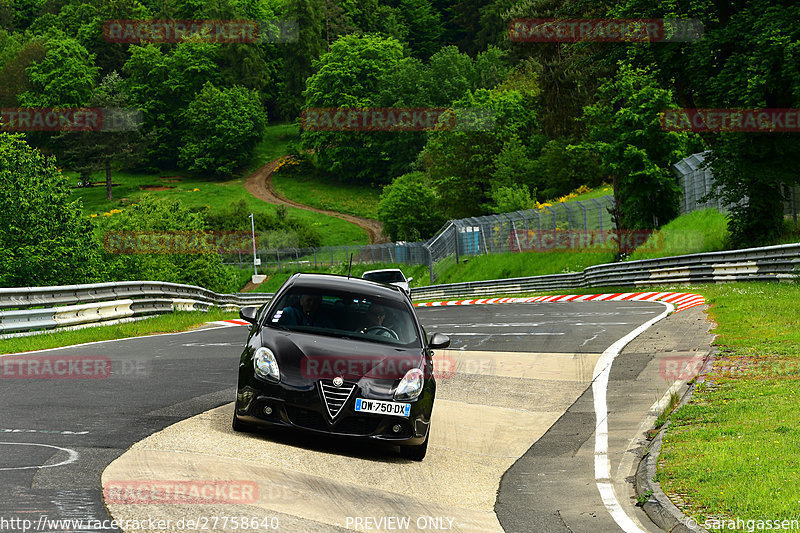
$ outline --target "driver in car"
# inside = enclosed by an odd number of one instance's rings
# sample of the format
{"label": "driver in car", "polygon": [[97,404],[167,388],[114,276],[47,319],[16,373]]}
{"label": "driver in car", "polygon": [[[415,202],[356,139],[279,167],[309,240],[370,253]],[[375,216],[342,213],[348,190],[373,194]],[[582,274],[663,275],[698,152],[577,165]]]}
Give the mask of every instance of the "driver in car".
{"label": "driver in car", "polygon": [[361,333],[366,333],[370,332],[379,334],[389,328],[383,324],[386,316],[386,308],[379,304],[374,303],[369,306],[368,312],[365,316],[367,322],[365,326],[361,329]]}

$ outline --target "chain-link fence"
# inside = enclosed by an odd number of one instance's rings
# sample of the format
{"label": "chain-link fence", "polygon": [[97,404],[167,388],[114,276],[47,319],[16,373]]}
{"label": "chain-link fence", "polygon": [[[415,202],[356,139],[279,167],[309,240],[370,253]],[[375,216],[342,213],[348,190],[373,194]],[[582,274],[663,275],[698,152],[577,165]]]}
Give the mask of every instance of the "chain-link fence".
{"label": "chain-link fence", "polygon": [[603,242],[610,237],[609,231],[614,228],[611,216],[613,196],[605,196],[588,200],[559,203],[537,209],[455,220],[443,227],[427,244],[434,263],[452,255],[459,257],[466,255],[547,250],[566,238],[582,236],[589,232],[595,241]]}
{"label": "chain-link fence", "polygon": [[[353,264],[391,263],[429,266],[431,282],[435,281],[435,265],[447,259],[458,262],[465,256],[511,252],[546,251],[566,246],[572,248],[602,243],[612,238],[614,227],[611,216],[613,196],[605,196],[597,198],[553,204],[537,209],[448,221],[428,242],[402,242],[382,244],[272,250],[259,250],[256,255],[260,261],[260,271],[274,270],[291,271],[340,265],[349,261],[352,253]],[[224,256],[224,263],[243,267],[253,266],[253,256],[246,254]]]}
{"label": "chain-link fence", "polygon": [[[260,262],[259,270],[295,271],[329,267],[349,262],[352,253],[353,264],[397,263],[402,264],[429,264],[429,255],[424,242],[399,242],[383,244],[340,246],[313,248],[297,248],[258,250],[256,256]],[[235,255],[231,254],[222,256],[225,264],[245,268],[253,266],[253,254],[241,253]]]}
{"label": "chain-link fence", "polygon": [[[731,206],[723,202],[720,198],[715,196],[709,197],[710,194],[716,192],[713,173],[706,165],[706,158],[710,155],[710,151],[705,151],[687,157],[675,164],[673,168],[683,192],[681,207],[681,215],[698,210],[713,208],[721,212],[727,212]],[[800,187],[789,187],[784,185],[781,192],[784,196],[784,215],[791,216],[796,222],[798,210],[800,210]]]}

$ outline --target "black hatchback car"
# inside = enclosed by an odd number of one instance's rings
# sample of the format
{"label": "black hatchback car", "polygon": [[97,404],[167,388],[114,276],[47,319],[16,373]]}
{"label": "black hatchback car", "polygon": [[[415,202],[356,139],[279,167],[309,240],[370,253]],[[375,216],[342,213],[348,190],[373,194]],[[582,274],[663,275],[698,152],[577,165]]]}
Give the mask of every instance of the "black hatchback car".
{"label": "black hatchback car", "polygon": [[426,453],[436,386],[433,371],[433,348],[447,348],[450,338],[438,333],[427,339],[409,299],[399,288],[356,278],[332,275],[300,273],[293,276],[280,288],[270,303],[259,308],[247,306],[240,311],[241,318],[253,324],[239,364],[238,388],[233,423],[235,431],[249,431],[262,427],[290,427],[324,434],[373,439],[399,445],[403,457],[421,461]]}

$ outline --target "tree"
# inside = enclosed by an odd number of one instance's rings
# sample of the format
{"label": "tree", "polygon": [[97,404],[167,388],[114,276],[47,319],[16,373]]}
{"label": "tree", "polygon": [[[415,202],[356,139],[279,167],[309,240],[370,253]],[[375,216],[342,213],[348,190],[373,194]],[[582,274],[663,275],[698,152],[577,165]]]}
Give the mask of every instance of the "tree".
{"label": "tree", "polygon": [[71,202],[68,180],[56,167],[54,159],[46,157],[23,141],[20,135],[0,133],[0,286],[12,287],[83,283],[97,281],[100,277],[99,249],[93,241],[91,224],[81,213],[80,202]]}
{"label": "tree", "polygon": [[[704,26],[703,38],[695,42],[666,44],[661,46],[636,47],[628,51],[629,60],[636,66],[656,65],[663,83],[673,87],[681,108],[762,108],[791,109],[800,106],[800,8],[797,2],[775,2],[768,0],[754,0],[746,2],[681,2],[658,4],[643,0],[628,0],[614,3],[611,16],[639,17],[698,18]],[[782,193],[781,184],[791,185],[800,183],[800,177],[792,163],[800,158],[800,147],[794,134],[773,132],[749,133],[704,134],[703,139],[714,155],[708,160],[719,189],[715,192],[727,202],[741,204],[730,212],[731,240],[736,245],[751,246],[769,242],[781,231]]]}
{"label": "tree", "polygon": [[19,105],[18,96],[30,89],[30,83],[26,69],[43,59],[46,53],[44,42],[36,38],[21,45],[19,51],[14,53],[14,47],[10,43],[6,50],[8,59],[0,69],[0,107],[14,107]]}
{"label": "tree", "polygon": [[257,92],[240,87],[235,87],[228,89],[218,89],[208,82],[187,108],[187,128],[180,151],[180,162],[184,167],[194,171],[209,172],[216,175],[227,175],[243,165],[250,157],[255,146],[262,138],[268,120],[261,106]]}
{"label": "tree", "polygon": [[426,60],[442,47],[442,37],[444,30],[440,15],[433,8],[428,0],[401,0],[398,7],[408,29],[408,41],[412,56],[421,59]]}
{"label": "tree", "polygon": [[681,191],[670,167],[688,154],[691,139],[687,133],[664,131],[661,127],[660,114],[663,110],[677,106],[672,91],[659,86],[655,76],[650,70],[634,68],[623,62],[616,75],[600,87],[596,103],[584,108],[584,118],[588,126],[588,141],[581,147],[597,151],[606,170],[611,177],[615,192],[617,225],[619,229],[636,229],[657,228],[668,222],[678,214]]}
{"label": "tree", "polygon": [[158,45],[131,46],[131,56],[124,66],[123,72],[127,77],[125,81],[125,90],[129,95],[132,104],[143,111],[143,127],[149,139],[147,158],[150,163],[165,166],[174,166],[178,164],[178,157],[181,141],[188,132],[188,126],[186,110],[207,81],[219,86],[221,77],[218,61],[220,45],[189,40],[177,44],[171,53],[164,54]]}
{"label": "tree", "polygon": [[384,225],[384,232],[388,234],[392,240],[416,241],[433,236],[446,220],[434,206],[438,203],[436,195],[424,173],[420,172],[414,172],[397,177],[390,185],[385,187],[380,199],[378,210],[378,218]]}
{"label": "tree", "polygon": [[80,173],[84,183],[89,182],[91,173],[98,170],[105,170],[106,199],[110,201],[113,197],[112,184],[112,168],[119,169],[135,165],[143,150],[144,139],[139,130],[140,124],[135,122],[135,112],[127,108],[128,96],[122,90],[122,80],[116,72],[112,72],[102,80],[91,99],[89,106],[103,110],[103,129],[91,131],[62,132],[53,139],[61,161]]}
{"label": "tree", "polygon": [[[379,96],[388,76],[392,75],[403,56],[403,46],[398,40],[374,35],[350,35],[339,38],[332,46],[330,53],[324,54],[317,64],[317,72],[308,79],[304,95],[306,108],[373,107],[380,105]],[[314,150],[317,166],[344,179],[364,183],[385,183],[391,180],[390,168],[394,162],[392,141],[405,133],[383,132],[328,131],[314,131],[306,128],[302,133],[302,142],[305,149]]]}
{"label": "tree", "polygon": [[[502,162],[510,170],[510,158],[502,151],[511,151],[515,140],[525,143],[524,153],[537,153],[544,141],[540,133],[536,115],[526,105],[526,97],[518,90],[493,90],[480,89],[456,102],[454,109],[478,109],[487,111],[492,119],[479,127],[452,130],[438,129],[430,133],[420,159],[429,175],[440,199],[440,207],[449,218],[459,218],[485,214],[490,211],[493,190],[499,186],[509,186],[520,182],[520,176],[510,183],[510,174],[498,174],[498,163]],[[454,111],[456,117],[470,114],[465,111]]]}
{"label": "tree", "polygon": [[18,97],[20,105],[27,107],[76,107],[85,106],[90,100],[96,81],[98,70],[94,65],[94,55],[89,53],[77,40],[62,35],[48,39],[45,45],[46,51],[44,58],[28,67],[27,71],[30,82],[30,88]]}
{"label": "tree", "polygon": [[326,49],[326,43],[323,37],[324,33],[324,8],[320,0],[295,0],[288,3],[286,14],[287,18],[295,20],[298,30],[298,39],[284,45],[284,89],[279,106],[284,116],[291,117],[297,116],[303,104],[302,93],[306,86],[306,80],[314,71],[314,63]]}

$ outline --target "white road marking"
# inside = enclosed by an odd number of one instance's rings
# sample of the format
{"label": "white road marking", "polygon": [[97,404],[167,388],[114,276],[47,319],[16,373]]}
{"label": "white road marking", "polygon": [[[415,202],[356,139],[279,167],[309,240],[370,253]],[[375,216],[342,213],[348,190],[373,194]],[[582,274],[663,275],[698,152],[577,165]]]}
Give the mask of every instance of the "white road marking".
{"label": "white road marking", "polygon": [[567,323],[563,321],[543,321],[545,322],[527,323],[503,323],[459,324],[435,324],[427,326],[428,329],[437,328],[450,328],[454,329],[465,328],[492,327],[496,328],[513,327],[538,327],[549,324],[556,324],[564,326],[603,326],[630,325],[630,323],[624,322],[587,322]]}
{"label": "white road marking", "polygon": [[185,343],[180,346],[187,347],[208,347],[229,346],[237,346],[240,344],[228,343]]}
{"label": "white road marking", "polygon": [[617,524],[627,533],[645,533],[625,512],[620,505],[612,485],[610,477],[610,466],[608,456],[608,411],[606,398],[608,381],[613,361],[625,346],[655,323],[669,315],[675,308],[672,304],[658,301],[667,308],[662,313],[641,325],[614,343],[604,351],[594,368],[592,387],[596,417],[595,444],[595,479],[602,500],[608,511]]}
{"label": "white road marking", "polygon": [[59,430],[48,430],[26,429],[22,429],[0,428],[0,433],[34,433],[47,434],[70,435],[81,435],[88,434],[90,431],[81,431]]}
{"label": "white road marking", "polygon": [[0,357],[3,357],[19,355],[36,353],[54,351],[78,347],[87,346],[104,343],[118,342],[136,339],[142,339],[166,336],[171,336],[209,331],[226,328],[228,326],[221,326],[219,327],[214,327],[190,330],[178,332],[156,334],[105,340],[89,342],[45,349],[14,353],[12,354],[0,354]]}
{"label": "white road marking", "polygon": [[493,332],[489,333],[471,332],[460,332],[458,333],[454,333],[452,337],[471,336],[540,336],[553,336],[564,335],[564,332],[522,332],[500,333]]}
{"label": "white road marking", "polygon": [[68,454],[68,458],[60,463],[49,465],[15,467],[0,467],[0,471],[33,469],[50,468],[67,465],[76,461],[79,457],[78,452],[67,448],[43,444],[33,443],[1,442],[0,445],[34,446],[51,448],[66,452]]}

